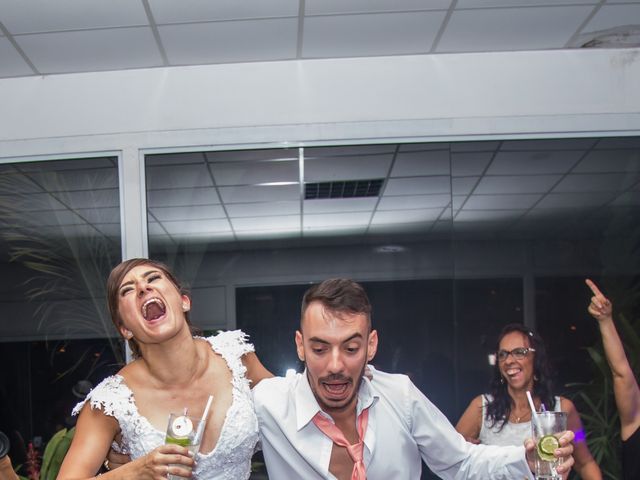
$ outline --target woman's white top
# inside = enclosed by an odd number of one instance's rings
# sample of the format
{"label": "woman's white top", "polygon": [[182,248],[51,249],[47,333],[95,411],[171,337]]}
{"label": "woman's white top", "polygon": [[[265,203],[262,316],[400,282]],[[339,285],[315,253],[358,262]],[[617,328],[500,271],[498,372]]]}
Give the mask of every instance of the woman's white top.
{"label": "woman's white top", "polygon": [[[228,410],[215,448],[208,454],[197,453],[197,464],[192,478],[203,480],[233,480],[248,479],[250,475],[252,457],[258,438],[258,423],[254,408],[249,382],[245,375],[246,369],[240,358],[245,354],[254,351],[254,346],[246,341],[246,335],[239,330],[220,333],[205,339],[214,351],[224,358],[232,374],[233,401]],[[89,393],[84,401],[77,404],[73,411],[74,416],[78,414],[86,402],[90,402],[91,408],[99,408],[107,415],[115,417],[119,423],[122,434],[121,444],[114,442],[112,446],[117,452],[128,453],[133,460],[143,456],[164,443],[166,432],[155,429],[146,418],[139,413],[133,393],[126,384],[123,376],[115,375],[106,378]]]}
{"label": "woman's white top", "polygon": [[[523,445],[524,440],[532,436],[531,425],[530,421],[519,423],[505,422],[501,430],[499,421],[491,428],[492,420],[487,418],[487,404],[493,400],[492,394],[484,394],[482,397],[482,416],[483,420],[479,436],[480,443],[488,445],[494,445],[505,446],[512,445],[519,446]],[[561,404],[560,397],[556,395],[555,402],[554,411],[561,411]]]}

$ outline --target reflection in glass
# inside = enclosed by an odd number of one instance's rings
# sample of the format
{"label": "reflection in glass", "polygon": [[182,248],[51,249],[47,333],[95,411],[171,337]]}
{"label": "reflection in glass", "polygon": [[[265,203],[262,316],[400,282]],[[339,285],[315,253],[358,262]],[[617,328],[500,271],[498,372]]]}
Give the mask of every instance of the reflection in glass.
{"label": "reflection in glass", "polygon": [[0,429],[10,432],[15,450],[12,454],[15,462],[24,461],[24,450],[28,442],[46,442],[58,428],[71,426],[72,420],[58,411],[64,396],[71,398],[74,386],[79,395],[124,361],[122,349],[107,312],[104,287],[109,271],[121,258],[117,160],[111,157],[74,160],[4,164],[0,165],[0,305],[0,354],[3,364],[12,367],[1,369],[0,378],[2,422]]}
{"label": "reflection in glass", "polygon": [[589,295],[582,282],[586,276],[605,277],[614,285],[618,304],[626,297],[625,311],[637,317],[638,239],[640,204],[640,137],[624,137],[355,145],[151,155],[146,157],[149,245],[150,256],[166,261],[193,286],[195,323],[208,330],[240,327],[250,333],[265,364],[279,375],[298,367],[293,342],[301,295],[310,283],[336,276],[349,276],[367,285],[381,333],[380,367],[409,374],[454,423],[471,398],[485,390],[492,372],[487,357],[494,352],[496,333],[508,322],[524,322],[549,338],[551,360],[563,366],[558,391],[563,394],[562,383],[583,378],[584,348],[597,340],[585,312]]}

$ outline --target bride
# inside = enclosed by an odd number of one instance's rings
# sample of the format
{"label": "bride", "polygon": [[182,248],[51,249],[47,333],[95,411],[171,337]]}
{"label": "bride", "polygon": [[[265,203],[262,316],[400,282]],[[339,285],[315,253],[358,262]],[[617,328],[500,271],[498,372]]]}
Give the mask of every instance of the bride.
{"label": "bride", "polygon": [[[107,283],[107,299],[112,320],[123,337],[128,340],[135,359],[116,374],[103,380],[74,410],[79,416],[73,441],[58,475],[59,480],[91,479],[97,473],[110,448],[130,455],[133,461],[115,470],[102,474],[102,479],[159,479],[171,474],[200,479],[249,479],[251,458],[258,438],[258,425],[249,388],[271,375],[258,360],[251,345],[240,331],[223,332],[208,338],[194,337],[188,317],[191,301],[169,269],[161,263],[146,259],[134,259],[123,262],[112,270]],[[199,453],[192,457],[184,446],[163,444],[169,413],[188,410],[189,415],[201,417],[210,394],[214,397]]]}

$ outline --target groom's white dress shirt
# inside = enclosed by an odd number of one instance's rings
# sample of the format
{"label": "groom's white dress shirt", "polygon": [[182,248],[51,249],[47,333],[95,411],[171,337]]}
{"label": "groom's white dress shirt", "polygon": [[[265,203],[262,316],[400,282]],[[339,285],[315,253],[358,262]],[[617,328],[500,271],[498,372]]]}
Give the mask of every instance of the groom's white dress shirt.
{"label": "groom's white dress shirt", "polygon": [[[405,375],[384,373],[371,367],[374,380],[363,379],[358,394],[357,413],[370,406],[368,427],[365,436],[364,460],[368,480],[411,480],[421,478],[421,458],[435,474],[446,480],[533,479],[525,458],[524,447],[500,447],[469,444],[454,428],[447,419],[420,391]],[[302,479],[307,480],[336,478],[328,471],[333,442],[313,424],[312,419],[320,409],[309,385],[306,372],[287,378],[277,377],[261,381],[253,390],[255,406],[259,422],[262,447],[270,480]]]}

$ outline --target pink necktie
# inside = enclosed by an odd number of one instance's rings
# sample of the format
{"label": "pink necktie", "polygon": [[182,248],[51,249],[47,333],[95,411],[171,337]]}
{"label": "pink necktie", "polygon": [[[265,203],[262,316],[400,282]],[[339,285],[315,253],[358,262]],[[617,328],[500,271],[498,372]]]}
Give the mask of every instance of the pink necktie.
{"label": "pink necktie", "polygon": [[368,422],[368,409],[364,409],[360,414],[357,421],[357,430],[359,437],[359,441],[353,445],[349,444],[343,433],[336,425],[319,412],[313,417],[313,423],[337,445],[345,447],[354,462],[354,465],[351,477],[352,480],[366,480],[366,470],[363,460],[364,438]]}

